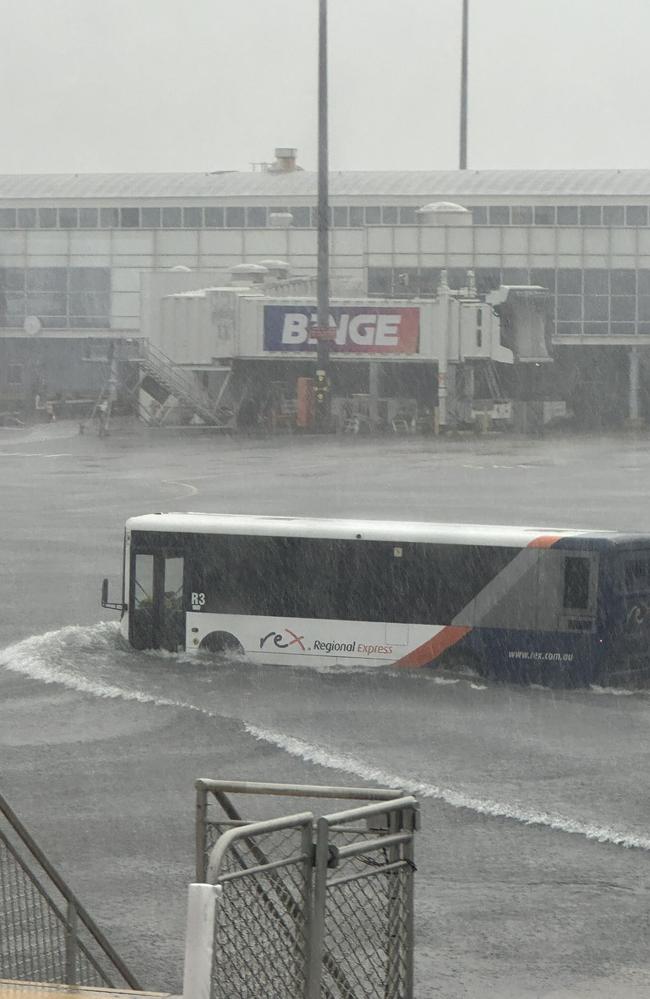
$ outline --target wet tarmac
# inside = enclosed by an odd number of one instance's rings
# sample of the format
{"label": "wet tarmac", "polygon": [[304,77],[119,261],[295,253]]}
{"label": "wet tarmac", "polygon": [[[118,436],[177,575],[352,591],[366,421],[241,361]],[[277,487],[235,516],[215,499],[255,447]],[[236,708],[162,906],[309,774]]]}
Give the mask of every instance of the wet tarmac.
{"label": "wet tarmac", "polygon": [[650,692],[601,688],[567,691],[488,684],[475,676],[258,667],[235,661],[213,663],[127,650],[119,641],[114,615],[99,609],[99,584],[105,574],[118,587],[124,519],[157,509],[379,517],[648,530],[650,437],[556,438],[531,442],[497,437],[448,441],[396,438],[232,440],[201,435],[150,435],[117,428],[112,437],[79,436],[71,424],[26,431],[0,431],[0,492],[3,512],[0,641],[0,735],[3,791],[148,989],[180,988],[186,885],[193,877],[193,779],[198,776],[318,783],[387,783],[415,791],[422,799],[423,825],[418,844],[416,972],[418,997],[650,995],[648,962],[650,815],[648,792]]}

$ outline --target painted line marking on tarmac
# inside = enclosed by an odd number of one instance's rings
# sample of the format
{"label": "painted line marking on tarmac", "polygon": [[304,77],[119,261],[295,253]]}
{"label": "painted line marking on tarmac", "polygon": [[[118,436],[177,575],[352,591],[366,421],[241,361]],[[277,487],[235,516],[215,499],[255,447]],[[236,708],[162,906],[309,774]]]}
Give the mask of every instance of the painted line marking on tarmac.
{"label": "painted line marking on tarmac", "polygon": [[56,458],[72,456],[72,452],[56,453],[34,452],[0,452],[0,457],[5,458],[19,457],[23,458],[28,457],[33,457]]}
{"label": "painted line marking on tarmac", "polygon": [[180,486],[188,490],[188,493],[185,495],[194,495],[198,494],[199,490],[198,488],[188,483],[182,481],[174,480],[163,480],[163,484],[168,485]]}

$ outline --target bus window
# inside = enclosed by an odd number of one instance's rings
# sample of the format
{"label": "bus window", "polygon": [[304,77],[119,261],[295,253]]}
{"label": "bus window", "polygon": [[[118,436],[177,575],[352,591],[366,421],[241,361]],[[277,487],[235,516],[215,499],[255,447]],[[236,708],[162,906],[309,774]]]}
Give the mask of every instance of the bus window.
{"label": "bus window", "polygon": [[650,554],[646,553],[634,553],[634,555],[625,557],[623,562],[624,570],[624,588],[626,593],[647,593],[650,589]]}
{"label": "bus window", "polygon": [[182,557],[172,556],[165,559],[165,567],[164,590],[165,604],[168,609],[177,610],[182,610],[183,606],[183,574],[184,560]]}
{"label": "bus window", "polygon": [[590,604],[590,562],[588,558],[580,557],[566,557],[565,562],[564,590],[563,595],[563,606],[566,610],[577,611],[588,611]]}
{"label": "bus window", "polygon": [[136,554],[135,559],[134,600],[134,607],[137,610],[144,606],[152,606],[153,602],[153,575],[154,557],[150,554]]}

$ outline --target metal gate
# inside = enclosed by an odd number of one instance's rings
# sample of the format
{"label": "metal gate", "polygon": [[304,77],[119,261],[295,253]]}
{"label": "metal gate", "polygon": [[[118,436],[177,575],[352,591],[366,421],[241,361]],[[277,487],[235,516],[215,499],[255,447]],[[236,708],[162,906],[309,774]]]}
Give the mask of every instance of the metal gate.
{"label": "metal gate", "polygon": [[[418,824],[418,801],[395,790],[273,785],[198,781],[197,872],[204,883],[190,888],[192,934],[188,931],[185,999],[260,999],[407,999],[413,996],[413,918],[414,834]],[[336,799],[376,799],[372,803],[315,818],[312,811],[251,823],[241,818],[228,796],[234,792]],[[227,815],[222,821],[207,817],[207,793],[217,798]]]}

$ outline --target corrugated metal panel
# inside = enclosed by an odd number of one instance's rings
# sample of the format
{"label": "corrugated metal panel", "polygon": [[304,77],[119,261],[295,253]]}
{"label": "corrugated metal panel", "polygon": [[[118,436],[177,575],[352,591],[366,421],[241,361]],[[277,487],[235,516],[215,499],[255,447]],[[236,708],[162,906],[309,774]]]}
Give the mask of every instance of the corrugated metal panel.
{"label": "corrugated metal panel", "polygon": [[[650,170],[487,170],[483,171],[420,171],[332,172],[330,182],[330,193],[333,198],[375,197],[381,199],[460,200],[464,197],[491,197],[528,198],[536,196],[625,198],[650,197]],[[185,199],[254,197],[265,198],[316,197],[317,175],[306,170],[283,174],[236,172],[213,173],[0,175],[0,200],[34,199],[48,201],[62,199],[133,200],[178,198]]]}

